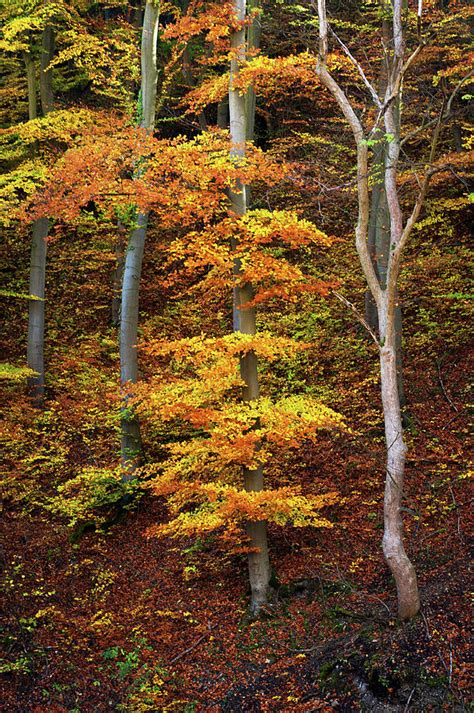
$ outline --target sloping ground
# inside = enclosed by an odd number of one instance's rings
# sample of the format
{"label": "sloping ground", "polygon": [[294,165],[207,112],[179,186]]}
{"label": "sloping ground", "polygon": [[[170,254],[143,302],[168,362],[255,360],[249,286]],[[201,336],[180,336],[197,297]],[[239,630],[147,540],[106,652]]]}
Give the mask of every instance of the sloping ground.
{"label": "sloping ground", "polygon": [[[469,702],[468,644],[469,640],[468,575],[469,490],[462,455],[466,435],[465,416],[456,397],[465,388],[466,359],[459,357],[440,385],[434,371],[408,375],[409,401],[412,407],[405,521],[410,552],[418,572],[423,604],[422,616],[405,626],[396,623],[393,586],[381,555],[381,505],[383,486],[383,449],[380,422],[363,438],[356,433],[323,441],[317,450],[307,452],[289,465],[311,491],[328,482],[341,492],[342,503],[327,514],[335,522],[332,530],[271,528],[270,541],[279,584],[269,610],[256,622],[247,618],[246,558],[224,554],[212,539],[201,543],[146,539],[145,528],[163,518],[160,502],[146,496],[134,512],[104,533],[87,532],[74,544],[63,524],[37,510],[27,515],[5,503],[2,524],[2,562],[4,566],[4,613],[1,636],[5,652],[1,678],[0,710],[15,712],[175,711],[463,711]],[[378,396],[376,384],[366,398]]]}

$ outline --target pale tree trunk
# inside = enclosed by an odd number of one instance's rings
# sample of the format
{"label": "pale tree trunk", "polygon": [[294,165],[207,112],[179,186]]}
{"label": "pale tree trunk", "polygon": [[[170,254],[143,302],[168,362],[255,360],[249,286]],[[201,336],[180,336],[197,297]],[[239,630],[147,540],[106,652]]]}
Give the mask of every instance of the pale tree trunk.
{"label": "pale tree trunk", "polygon": [[[249,576],[251,591],[251,608],[254,613],[258,613],[261,607],[267,602],[271,572],[269,560],[266,523],[261,521],[247,523],[247,532],[251,551],[248,556]],[[237,158],[245,155],[246,128],[245,97],[232,88],[233,82],[239,71],[239,62],[245,59],[245,28],[238,30],[231,35],[231,47],[236,53],[231,61],[229,95],[229,111],[231,144],[231,155]],[[234,330],[247,334],[256,334],[256,308],[239,308],[252,299],[254,293],[250,284],[234,288],[233,309]],[[256,353],[250,352],[240,359],[240,374],[246,385],[243,391],[243,401],[251,401],[259,397],[258,367]],[[244,468],[244,487],[249,491],[259,491],[263,489],[263,471],[261,466],[256,469]],[[232,210],[238,216],[245,215],[247,208],[246,187],[242,185],[237,187],[237,191],[229,193]],[[244,22],[246,15],[246,0],[234,0],[235,13],[239,21]],[[241,268],[237,260],[233,271],[238,274]],[[233,248],[238,248],[234,241]]]}
{"label": "pale tree trunk", "polygon": [[[136,226],[131,232],[126,252],[123,273],[120,328],[120,348],[121,386],[126,391],[138,380],[138,366],[137,349],[139,306],[139,290],[148,219],[148,214],[140,213],[137,217]],[[157,47],[159,20],[159,4],[147,1],[145,9],[142,32],[141,57],[140,126],[150,132],[154,130],[155,119],[158,69],[157,64]],[[133,479],[135,469],[142,459],[142,447],[138,417],[128,403],[128,395],[125,394],[122,402],[121,421],[121,446],[122,478],[126,481]]]}
{"label": "pale tree trunk", "polygon": [[398,385],[394,309],[389,293],[384,293],[379,309],[379,319],[381,340],[380,357],[381,391],[383,406],[387,452],[386,474],[384,504],[384,524],[383,547],[384,556],[396,582],[398,595],[398,614],[400,619],[407,620],[416,615],[420,607],[416,574],[414,568],[405,551],[403,541],[403,526],[401,514],[406,453],[407,449],[404,440]]}
{"label": "pale tree trunk", "polygon": [[[137,226],[130,234],[123,273],[120,330],[120,365],[121,383],[126,389],[129,384],[137,383],[138,378],[138,365],[137,350],[139,303],[139,288],[148,218],[146,214],[140,213],[137,218]],[[122,474],[123,480],[130,480],[133,476],[135,466],[139,464],[142,456],[142,446],[139,420],[133,409],[128,405],[128,396],[124,396],[122,406],[121,431],[121,453],[123,469]]]}
{"label": "pale tree trunk", "polygon": [[[356,230],[356,245],[362,268],[376,305],[379,327],[379,337],[381,388],[387,454],[384,508],[384,525],[383,548],[385,558],[395,580],[397,590],[399,619],[411,619],[419,611],[420,603],[415,571],[404,549],[401,510],[403,494],[406,448],[404,443],[397,375],[396,316],[397,286],[400,269],[401,254],[422,208],[430,175],[427,171],[411,215],[404,225],[398,196],[397,175],[400,146],[400,125],[397,108],[400,104],[403,73],[420,50],[415,51],[404,64],[403,26],[401,18],[402,0],[393,0],[392,59],[383,103],[366,77],[361,66],[350,56],[367,88],[385,125],[385,133],[391,137],[386,146],[383,187],[378,188],[385,193],[390,227],[390,241],[384,278],[380,281],[368,244],[370,216],[368,147],[364,129],[347,96],[329,72],[326,62],[328,51],[328,26],[325,0],[318,0],[319,30],[320,39],[317,73],[322,83],[332,93],[353,133],[357,151],[358,196],[359,212]],[[431,163],[437,139],[436,134],[430,157]]]}
{"label": "pale tree trunk", "polygon": [[[32,297],[29,301],[29,310],[27,344],[27,365],[36,372],[35,376],[28,378],[27,383],[28,391],[35,406],[39,407],[43,406],[45,385],[44,350],[45,328],[45,286],[47,247],[49,224],[47,217],[40,217],[32,223],[32,238],[30,264],[29,293]],[[51,27],[46,27],[43,32],[40,74],[40,93],[43,116],[53,109],[52,76],[52,70],[44,71],[52,59],[54,48],[54,33]],[[30,121],[37,118],[37,100],[35,63],[31,53],[25,53],[24,58],[27,76],[29,117]]]}
{"label": "pale tree trunk", "polygon": [[[372,188],[368,234],[368,247],[380,285],[385,290],[390,248],[390,216],[385,189],[385,165],[387,148],[384,133],[381,129],[376,129],[373,137],[375,141],[372,177]],[[403,373],[402,324],[402,311],[400,301],[397,296],[395,307],[395,330],[397,365],[397,379],[401,408],[405,406],[406,401],[405,396]],[[392,68],[390,58],[390,49],[393,44],[393,33],[390,21],[382,19],[382,35],[385,52],[381,65],[378,90],[379,96],[385,96],[387,89],[387,85]],[[365,297],[365,319],[375,333],[379,330],[377,308],[371,290],[367,289]],[[394,116],[398,133],[400,130],[400,114],[399,105],[397,100]],[[390,8],[382,7],[388,14]]]}
{"label": "pale tree trunk", "polygon": [[[374,182],[371,195],[368,232],[368,247],[379,283],[382,289],[386,289],[387,274],[390,252],[390,214],[386,195],[384,178],[386,154],[386,147],[383,141],[383,133],[379,130],[375,135],[380,142],[374,150],[374,162],[373,166]],[[406,404],[403,373],[402,324],[402,310],[397,290],[394,308],[395,312],[394,319],[396,354],[397,381],[401,408],[403,409]],[[379,330],[379,321],[375,301],[370,289],[367,289],[365,299],[365,319],[375,333]]]}
{"label": "pale tree trunk", "polygon": [[384,122],[386,134],[391,137],[385,152],[384,188],[388,208],[390,231],[390,246],[385,276],[383,293],[378,305],[380,337],[381,389],[384,414],[387,452],[386,481],[385,487],[383,553],[395,580],[398,594],[398,613],[401,620],[410,619],[419,612],[420,603],[415,570],[404,549],[401,511],[404,482],[406,447],[403,437],[403,426],[401,416],[397,354],[400,350],[396,333],[398,291],[397,287],[400,268],[400,254],[406,237],[397,184],[397,175],[400,150],[400,116],[402,71],[405,51],[402,21],[402,0],[395,0],[393,8],[393,59],[390,65],[385,100]]}

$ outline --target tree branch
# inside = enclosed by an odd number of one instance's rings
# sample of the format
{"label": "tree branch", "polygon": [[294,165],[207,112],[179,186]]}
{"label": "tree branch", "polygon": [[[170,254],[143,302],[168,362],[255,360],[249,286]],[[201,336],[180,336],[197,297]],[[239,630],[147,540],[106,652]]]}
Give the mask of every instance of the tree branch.
{"label": "tree branch", "polygon": [[369,91],[376,106],[380,109],[382,108],[382,103],[375,89],[372,85],[367,78],[361,65],[352,54],[349,49],[338,36],[329,25],[329,29],[337,41],[341,46],[343,50],[357,70],[363,81],[365,85]]}
{"label": "tree branch", "polygon": [[380,350],[381,346],[380,343],[375,333],[370,326],[357,309],[354,304],[349,301],[349,300],[339,293],[335,291],[333,291],[334,296],[346,306],[353,312],[357,319],[364,327],[370,335],[377,346]]}
{"label": "tree branch", "polygon": [[326,6],[325,0],[318,0],[319,34],[319,54],[316,66],[316,73],[323,84],[332,94],[339,106],[353,133],[357,149],[357,166],[358,174],[357,178],[359,211],[356,229],[356,247],[367,283],[377,305],[381,304],[382,292],[372,261],[369,251],[367,238],[369,221],[368,148],[362,125],[345,93],[329,72],[326,64],[328,49],[328,41],[327,36],[328,28]]}

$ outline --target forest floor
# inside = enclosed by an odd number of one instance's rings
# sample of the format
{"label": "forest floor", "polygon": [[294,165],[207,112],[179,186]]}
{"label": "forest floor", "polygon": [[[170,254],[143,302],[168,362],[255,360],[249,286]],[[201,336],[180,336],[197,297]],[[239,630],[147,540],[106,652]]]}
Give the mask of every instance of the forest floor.
{"label": "forest floor", "polygon": [[104,532],[86,532],[73,543],[66,525],[39,510],[26,513],[5,503],[1,527],[5,606],[1,633],[5,654],[0,681],[0,710],[9,712],[90,713],[97,711],[239,711],[463,711],[469,709],[469,630],[468,577],[469,487],[462,455],[467,437],[464,412],[445,396],[462,392],[465,380],[465,360],[459,358],[441,382],[408,374],[411,420],[405,516],[407,546],[418,573],[422,604],[422,614],[410,623],[398,624],[393,584],[381,554],[383,479],[383,448],[381,422],[369,433],[328,437],[287,463],[313,493],[323,478],[341,493],[341,502],[328,513],[335,527],[323,530],[270,528],[271,555],[278,579],[273,600],[258,620],[247,615],[248,598],[245,555],[228,555],[212,541],[171,541],[145,537],[146,528],[164,518],[161,503],[147,495],[125,519]]}

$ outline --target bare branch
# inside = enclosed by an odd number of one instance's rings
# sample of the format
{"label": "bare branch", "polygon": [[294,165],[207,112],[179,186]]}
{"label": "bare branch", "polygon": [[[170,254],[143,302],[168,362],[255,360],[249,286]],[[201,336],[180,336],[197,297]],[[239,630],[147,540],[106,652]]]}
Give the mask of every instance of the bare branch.
{"label": "bare branch", "polygon": [[367,78],[361,65],[352,54],[349,49],[344,43],[329,25],[329,29],[348,57],[359,73],[365,85],[369,91],[376,106],[381,109],[382,107],[382,103],[376,91],[372,85]]}
{"label": "bare branch", "polygon": [[387,274],[387,292],[391,291],[395,294],[395,288],[398,277],[401,254],[412,231],[419,217],[424,202],[431,178],[437,171],[433,166],[437,148],[438,142],[442,127],[442,117],[444,113],[444,102],[438,118],[437,125],[433,135],[429,158],[423,181],[412,212],[405,225],[398,241],[391,253]]}
{"label": "bare branch", "polygon": [[347,96],[343,90],[328,71],[326,63],[328,48],[328,41],[327,36],[328,28],[326,6],[325,0],[318,0],[319,32],[319,55],[316,67],[316,72],[321,82],[332,94],[339,106],[353,133],[357,151],[357,178],[359,211],[356,229],[356,247],[367,283],[377,305],[381,304],[382,292],[369,252],[367,239],[369,219],[368,148],[362,125]]}
{"label": "bare branch", "polygon": [[450,96],[447,103],[446,108],[447,114],[449,114],[451,110],[452,103],[457,94],[465,82],[467,82],[474,74],[474,69],[473,69],[459,81]]}
{"label": "bare branch", "polygon": [[[446,104],[446,110],[441,120],[444,123],[452,116],[451,111],[452,104],[456,96],[462,87],[474,74],[474,69],[473,69],[459,81],[450,96]],[[422,131],[439,122],[439,116],[434,118],[425,124],[412,131],[404,137],[400,144],[402,146],[409,140],[418,134]]]}
{"label": "bare branch", "polygon": [[367,322],[357,309],[354,304],[349,301],[342,295],[336,291],[333,291],[334,296],[346,306],[353,312],[357,319],[364,327],[370,335],[375,343],[379,348],[381,347],[380,343],[375,333]]}

